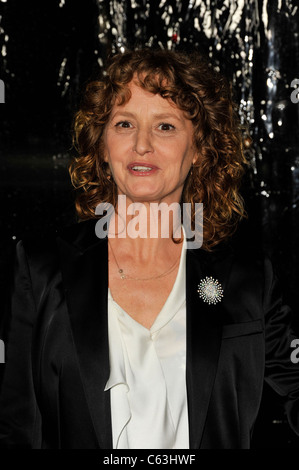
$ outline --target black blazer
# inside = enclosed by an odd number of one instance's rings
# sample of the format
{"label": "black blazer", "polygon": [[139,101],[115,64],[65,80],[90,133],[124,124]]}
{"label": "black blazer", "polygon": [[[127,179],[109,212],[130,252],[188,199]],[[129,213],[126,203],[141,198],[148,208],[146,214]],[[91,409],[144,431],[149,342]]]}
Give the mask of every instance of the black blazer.
{"label": "black blazer", "polygon": [[[95,236],[95,221],[88,221],[69,228],[51,239],[18,244],[12,299],[6,317],[6,361],[0,401],[0,446],[4,448],[112,448],[112,439],[109,391],[103,392],[109,376],[107,309],[108,270],[107,239],[101,240]],[[290,362],[291,342],[297,335],[290,328],[290,311],[283,303],[270,263],[245,254],[239,255],[232,249],[227,247],[209,254],[201,249],[187,250],[186,271],[187,339],[187,365],[186,374],[190,435],[190,448],[248,448],[255,420],[259,409],[264,379],[286,400],[286,408],[291,426],[299,434],[299,365]],[[198,283],[206,276],[212,276],[222,284],[225,293],[222,301],[214,306],[201,301],[197,292]]]}

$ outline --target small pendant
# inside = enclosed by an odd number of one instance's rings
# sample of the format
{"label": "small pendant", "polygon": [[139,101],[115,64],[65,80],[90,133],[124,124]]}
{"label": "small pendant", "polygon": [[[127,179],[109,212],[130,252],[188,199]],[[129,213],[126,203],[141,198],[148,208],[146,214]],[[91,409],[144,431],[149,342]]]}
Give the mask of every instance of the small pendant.
{"label": "small pendant", "polygon": [[121,279],[124,279],[122,280],[126,279],[126,275],[124,274],[123,269],[119,269],[119,272]]}
{"label": "small pendant", "polygon": [[221,301],[223,296],[223,290],[221,285],[218,280],[216,280],[212,277],[206,277],[205,279],[201,280],[200,285],[199,283],[197,291],[198,293],[200,298],[206,303],[210,304],[214,304],[214,305]]}

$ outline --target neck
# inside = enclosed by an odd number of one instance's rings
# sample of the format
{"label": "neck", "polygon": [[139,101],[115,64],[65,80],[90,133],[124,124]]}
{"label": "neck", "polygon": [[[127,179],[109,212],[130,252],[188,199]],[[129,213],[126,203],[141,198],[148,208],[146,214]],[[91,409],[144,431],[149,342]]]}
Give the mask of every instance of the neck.
{"label": "neck", "polygon": [[160,254],[162,249],[169,249],[171,245],[175,245],[173,238],[178,240],[182,238],[180,207],[179,203],[175,203],[169,204],[165,202],[161,203],[145,202],[147,203],[130,203],[126,197],[124,196],[118,198],[118,202],[117,209],[111,218],[109,226],[109,240],[115,239],[116,243],[129,253],[133,253],[135,258],[154,258]]}

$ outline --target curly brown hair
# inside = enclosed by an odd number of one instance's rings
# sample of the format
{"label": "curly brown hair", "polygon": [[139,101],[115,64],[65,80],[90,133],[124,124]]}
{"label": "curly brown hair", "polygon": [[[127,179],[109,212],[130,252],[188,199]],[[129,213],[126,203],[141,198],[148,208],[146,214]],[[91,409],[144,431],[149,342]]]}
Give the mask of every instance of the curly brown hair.
{"label": "curly brown hair", "polygon": [[115,55],[101,78],[91,82],[87,85],[80,108],[75,117],[75,142],[79,155],[70,165],[70,174],[73,185],[78,191],[76,202],[76,210],[81,220],[96,218],[95,209],[100,202],[108,202],[116,207],[117,197],[117,188],[110,171],[108,164],[104,161],[103,132],[115,103],[124,104],[130,99],[129,83],[136,78],[140,86],[150,92],[172,100],[178,108],[184,111],[194,125],[194,143],[200,157],[193,166],[186,179],[182,194],[181,203],[191,203],[193,222],[195,203],[203,203],[203,249],[209,250],[220,242],[231,236],[245,212],[242,198],[238,192],[246,161],[243,151],[241,126],[236,106],[232,98],[230,85],[224,77],[214,70],[204,57],[198,54],[188,54],[164,50],[143,49]]}

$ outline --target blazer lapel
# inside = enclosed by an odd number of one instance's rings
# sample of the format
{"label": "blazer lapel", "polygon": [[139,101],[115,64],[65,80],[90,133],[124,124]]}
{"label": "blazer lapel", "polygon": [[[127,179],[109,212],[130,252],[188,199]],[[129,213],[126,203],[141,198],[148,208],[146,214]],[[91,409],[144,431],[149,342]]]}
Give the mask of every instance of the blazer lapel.
{"label": "blazer lapel", "polygon": [[213,276],[221,283],[224,291],[231,263],[229,257],[217,259],[217,272],[212,268],[215,266],[214,255],[198,250],[187,250],[186,273],[186,294],[187,316],[187,359],[186,374],[188,403],[190,448],[199,448],[201,443],[210,399],[216,375],[221,343],[223,310],[222,301],[215,305],[211,305],[202,301],[197,292],[199,282],[207,276]]}
{"label": "blazer lapel", "polygon": [[90,223],[79,223],[78,236],[71,243],[62,239],[58,239],[61,255],[62,271],[70,320],[83,384],[90,413],[100,448],[112,448],[112,438],[110,408],[110,392],[103,392],[109,376],[109,354],[108,331],[107,304],[108,276],[108,258],[107,239],[99,240],[95,234],[95,220]]}

